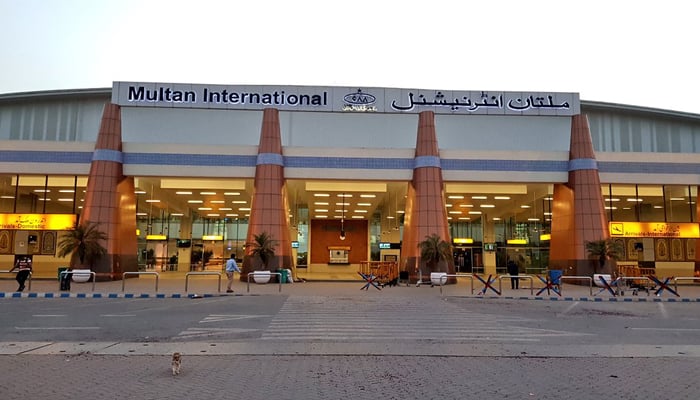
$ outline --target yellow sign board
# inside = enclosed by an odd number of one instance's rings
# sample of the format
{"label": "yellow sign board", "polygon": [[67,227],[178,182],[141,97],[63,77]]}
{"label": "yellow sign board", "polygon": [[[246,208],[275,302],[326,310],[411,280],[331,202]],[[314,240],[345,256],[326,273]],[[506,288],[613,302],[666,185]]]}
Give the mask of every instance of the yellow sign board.
{"label": "yellow sign board", "polygon": [[0,229],[19,230],[71,230],[75,227],[77,219],[77,215],[73,214],[0,214]]}
{"label": "yellow sign board", "polygon": [[652,238],[657,237],[690,238],[696,238],[700,237],[700,225],[697,223],[679,223],[657,222],[610,222],[609,227],[610,233],[612,237],[648,237]]}

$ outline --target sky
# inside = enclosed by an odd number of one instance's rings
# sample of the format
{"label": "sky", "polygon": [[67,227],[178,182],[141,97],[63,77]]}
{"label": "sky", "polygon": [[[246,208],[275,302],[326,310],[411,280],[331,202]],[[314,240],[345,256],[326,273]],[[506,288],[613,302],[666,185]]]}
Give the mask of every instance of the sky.
{"label": "sky", "polygon": [[291,85],[408,88],[413,89],[557,92],[578,92],[582,100],[632,105],[700,114],[699,33],[697,20],[700,2],[669,0],[664,1],[590,0],[586,2],[523,0],[442,1],[390,0],[355,1],[265,0],[250,1],[178,0],[0,0],[0,94],[63,89],[110,88],[113,81],[247,85]]}

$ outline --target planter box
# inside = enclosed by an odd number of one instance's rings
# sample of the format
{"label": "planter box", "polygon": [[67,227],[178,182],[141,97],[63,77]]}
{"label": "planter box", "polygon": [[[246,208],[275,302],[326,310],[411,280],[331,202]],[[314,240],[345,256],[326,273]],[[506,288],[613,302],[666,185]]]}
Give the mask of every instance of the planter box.
{"label": "planter box", "polygon": [[447,282],[447,273],[445,272],[432,272],[430,276],[432,285],[445,285]]}
{"label": "planter box", "polygon": [[255,283],[261,284],[265,284],[269,282],[271,277],[270,271],[253,271],[253,276]]}
{"label": "planter box", "polygon": [[73,282],[79,283],[88,282],[92,276],[91,271],[90,269],[74,269],[70,272],[72,272],[72,278]]}

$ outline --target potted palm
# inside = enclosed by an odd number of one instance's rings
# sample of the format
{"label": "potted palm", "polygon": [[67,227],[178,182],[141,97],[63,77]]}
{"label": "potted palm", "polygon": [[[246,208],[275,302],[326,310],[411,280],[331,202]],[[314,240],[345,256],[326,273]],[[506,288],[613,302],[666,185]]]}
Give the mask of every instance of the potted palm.
{"label": "potted palm", "polygon": [[267,283],[270,279],[270,272],[268,263],[275,257],[275,249],[277,244],[268,233],[263,231],[259,234],[255,234],[253,237],[253,242],[246,245],[246,247],[250,248],[249,255],[260,260],[261,264],[260,270],[255,270],[253,273],[254,279],[256,283]]}
{"label": "potted palm", "polygon": [[440,263],[449,259],[452,255],[451,245],[436,234],[431,234],[433,235],[426,236],[424,240],[418,243],[418,247],[420,248],[421,259],[425,264],[427,268],[431,273],[431,284],[436,285],[441,285],[447,283],[447,268],[440,268]]}
{"label": "potted palm", "polygon": [[595,259],[593,270],[593,275],[594,283],[599,286],[603,286],[599,276],[603,275],[609,283],[611,279],[611,274],[602,274],[604,269],[607,259],[617,260],[621,257],[623,250],[619,243],[611,239],[599,239],[601,240],[587,241],[585,243],[585,247],[589,258]]}
{"label": "potted palm", "polygon": [[92,270],[96,261],[107,252],[106,248],[101,244],[107,240],[107,234],[99,230],[99,224],[85,220],[85,223],[76,225],[73,230],[65,232],[57,244],[57,256],[62,257],[71,256],[70,261],[70,268],[73,272],[73,280],[76,282],[85,282],[89,280],[91,275],[89,274]]}

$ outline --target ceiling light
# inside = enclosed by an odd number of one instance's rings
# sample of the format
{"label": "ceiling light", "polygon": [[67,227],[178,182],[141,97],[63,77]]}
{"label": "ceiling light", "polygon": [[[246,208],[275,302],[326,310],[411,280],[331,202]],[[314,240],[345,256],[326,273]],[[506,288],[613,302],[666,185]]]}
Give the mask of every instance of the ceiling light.
{"label": "ceiling light", "polygon": [[350,198],[354,196],[352,194],[348,194],[342,193],[344,194],[338,194],[337,197]]}
{"label": "ceiling light", "polygon": [[135,192],[133,193],[138,194],[146,194],[146,192],[142,190],[135,190]]}
{"label": "ceiling light", "polygon": [[145,202],[148,203],[159,203],[160,201],[161,200],[153,199],[146,199]]}
{"label": "ceiling light", "polygon": [[371,203],[358,203],[357,206],[360,206],[367,207],[371,206]]}
{"label": "ceiling light", "polygon": [[531,208],[531,206],[529,205],[521,205],[520,208],[527,209]]}
{"label": "ceiling light", "polygon": [[75,191],[71,189],[62,189],[58,191],[61,193],[74,193]]}
{"label": "ceiling light", "polygon": [[468,214],[473,215],[479,215],[483,213],[480,211],[469,211]]}
{"label": "ceiling light", "polygon": [[462,195],[451,195],[447,197],[450,199],[464,199],[464,196]]}
{"label": "ceiling light", "polygon": [[175,193],[178,195],[192,195],[192,192],[190,191],[176,191]]}
{"label": "ceiling light", "polygon": [[205,211],[209,211],[213,209],[210,207],[199,207],[198,210]]}
{"label": "ceiling light", "polygon": [[480,195],[478,196],[473,196],[470,198],[477,200],[484,200],[488,198],[487,196]]}
{"label": "ceiling light", "polygon": [[189,200],[186,202],[193,204],[200,204],[204,202],[201,200]]}
{"label": "ceiling light", "polygon": [[200,195],[214,195],[218,194],[216,192],[212,192],[204,191],[205,192],[200,192]]}
{"label": "ceiling light", "polygon": [[330,204],[327,202],[314,202],[314,205],[324,205],[326,206]]}
{"label": "ceiling light", "polygon": [[330,195],[326,193],[316,193],[315,192],[314,197],[329,197]]}
{"label": "ceiling light", "polygon": [[374,194],[361,194],[360,197],[365,198],[374,198],[377,196]]}
{"label": "ceiling light", "polygon": [[229,196],[236,196],[240,195],[240,192],[224,192],[224,195]]}
{"label": "ceiling light", "polygon": [[329,211],[326,209],[316,209],[313,211],[318,212],[324,212],[324,213]]}
{"label": "ceiling light", "polygon": [[479,206],[482,208],[495,208],[495,205],[489,204],[483,204]]}
{"label": "ceiling light", "polygon": [[239,211],[249,211],[252,209],[250,208],[239,208]]}
{"label": "ceiling light", "polygon": [[223,208],[218,208],[219,211],[230,211],[233,209],[229,207],[225,207]]}
{"label": "ceiling light", "polygon": [[510,196],[495,196],[494,199],[497,200],[509,200],[511,199]]}
{"label": "ceiling light", "polygon": [[214,204],[221,204],[225,203],[225,201],[221,200],[212,200],[211,203]]}

